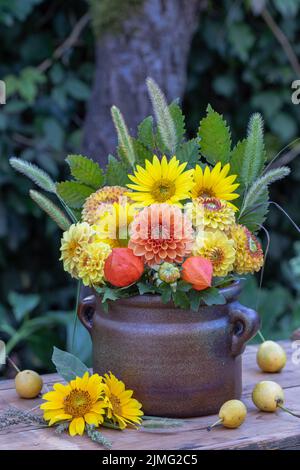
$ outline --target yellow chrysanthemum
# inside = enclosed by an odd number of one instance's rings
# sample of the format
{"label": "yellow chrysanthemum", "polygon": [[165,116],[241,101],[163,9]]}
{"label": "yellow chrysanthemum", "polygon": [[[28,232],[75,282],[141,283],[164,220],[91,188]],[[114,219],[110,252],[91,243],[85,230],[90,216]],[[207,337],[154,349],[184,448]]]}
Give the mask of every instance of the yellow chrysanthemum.
{"label": "yellow chrysanthemum", "polygon": [[108,244],[112,247],[124,247],[128,246],[129,235],[128,228],[133,219],[135,210],[133,205],[127,203],[123,205],[118,203],[114,203],[111,208],[111,210],[102,216],[93,227],[95,231],[95,240],[104,242]]}
{"label": "yellow chrysanthemum", "polygon": [[236,224],[231,228],[230,233],[231,238],[234,240],[236,248],[236,257],[234,265],[234,270],[239,274],[253,273],[259,271],[263,265],[264,261],[264,257],[262,249],[260,244],[255,235],[250,232],[247,228],[241,225]]}
{"label": "yellow chrysanthemum", "polygon": [[132,397],[133,391],[125,389],[125,384],[119,380],[111,373],[104,375],[105,391],[107,397],[109,401],[109,406],[107,410],[107,417],[110,419],[122,429],[124,429],[128,424],[133,426],[141,423],[141,417],[143,413],[141,409],[142,404]]}
{"label": "yellow chrysanthemum", "polygon": [[[199,197],[214,197],[222,200],[229,201],[234,200],[240,196],[236,193],[233,192],[239,187],[239,184],[233,184],[237,177],[237,175],[233,175],[227,176],[230,170],[230,165],[226,163],[223,169],[219,161],[212,170],[207,165],[204,170],[198,165],[196,165],[194,173],[194,185],[191,193],[193,198],[195,199]],[[236,207],[230,203],[230,204],[236,211]]]}
{"label": "yellow chrysanthemum", "polygon": [[94,234],[93,230],[88,223],[84,222],[82,223],[72,224],[68,230],[64,232],[61,242],[61,256],[60,260],[63,260],[64,270],[70,273],[73,277],[77,278],[78,276],[77,266],[79,259],[86,247],[92,239]]}
{"label": "yellow chrysanthemum", "polygon": [[184,171],[187,163],[182,163],[174,157],[168,162],[167,158],[163,156],[161,161],[154,155],[152,163],[148,160],[145,161],[145,169],[138,165],[134,175],[127,175],[134,184],[126,185],[135,192],[130,193],[130,198],[144,206],[148,206],[155,203],[164,203],[180,205],[180,201],[190,197],[190,191],[193,185],[192,177],[194,170],[190,170]]}
{"label": "yellow chrysanthemum", "polygon": [[211,197],[207,198],[200,197],[193,200],[193,202],[188,204],[188,213],[192,219],[193,224],[195,228],[202,227],[205,229],[220,230],[228,230],[231,225],[235,224],[235,217],[233,208],[229,206],[226,201]]}
{"label": "yellow chrysanthemum", "polygon": [[69,428],[70,435],[73,436],[77,434],[82,435],[87,424],[98,426],[103,422],[104,416],[108,403],[104,393],[104,385],[101,377],[97,374],[90,376],[87,371],[82,378],[78,377],[65,385],[59,383],[53,384],[53,390],[43,395],[43,399],[47,401],[39,407],[44,411],[44,418],[50,426],[60,421],[70,421]]}
{"label": "yellow chrysanthemum", "polygon": [[90,286],[90,287],[103,284],[104,282],[104,268],[105,262],[107,258],[111,252],[111,247],[107,243],[94,241],[85,246],[84,250],[83,250],[76,266],[77,268],[78,276],[82,281],[85,286]]}
{"label": "yellow chrysanthemum", "polygon": [[193,251],[194,256],[201,256],[211,261],[213,265],[213,276],[225,276],[232,271],[235,259],[235,245],[234,241],[228,238],[225,233],[219,230],[214,231],[209,231],[201,233],[197,235]]}
{"label": "yellow chrysanthemum", "polygon": [[98,190],[89,196],[86,200],[83,206],[82,215],[82,219],[92,225],[96,223],[101,215],[109,210],[112,204],[116,202],[121,202],[122,199],[126,199],[128,198],[124,195],[129,191],[125,188],[120,186],[105,186]]}

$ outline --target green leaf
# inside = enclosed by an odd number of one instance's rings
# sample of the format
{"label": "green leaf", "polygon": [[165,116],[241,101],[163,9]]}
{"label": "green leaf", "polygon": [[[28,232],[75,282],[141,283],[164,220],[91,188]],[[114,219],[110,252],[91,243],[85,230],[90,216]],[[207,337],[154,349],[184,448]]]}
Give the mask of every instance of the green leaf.
{"label": "green leaf", "polygon": [[161,300],[163,303],[167,303],[171,301],[172,297],[172,290],[170,286],[171,285],[166,284],[159,287],[161,288],[159,289],[161,296]]}
{"label": "green leaf", "polygon": [[131,138],[123,116],[119,109],[115,106],[111,106],[111,113],[115,127],[117,132],[119,145],[121,147],[128,162],[132,166],[134,166],[136,158]]}
{"label": "green leaf", "polygon": [[200,292],[202,292],[202,299],[205,304],[209,306],[214,305],[222,305],[226,303],[226,300],[224,296],[220,291],[220,290],[214,287],[212,287]]}
{"label": "green leaf", "polygon": [[9,161],[11,166],[17,171],[23,174],[33,181],[37,185],[46,191],[56,193],[55,184],[54,182],[48,174],[37,166],[26,161],[15,157],[11,157]]}
{"label": "green leaf", "polygon": [[77,377],[82,377],[86,372],[90,372],[86,365],[81,362],[78,358],[71,354],[56,347],[53,347],[52,361],[56,368],[58,374],[64,379],[68,382]]}
{"label": "green leaf", "polygon": [[63,200],[70,208],[79,209],[82,207],[87,197],[95,191],[90,187],[82,184],[76,181],[66,181],[64,182],[57,183],[56,188],[58,194]]}
{"label": "green leaf", "polygon": [[84,156],[80,155],[69,155],[66,160],[70,167],[72,176],[77,180],[82,183],[86,185],[91,187],[96,190],[100,188],[103,185],[104,179],[102,170],[98,164],[92,160]]}
{"label": "green leaf", "polygon": [[140,295],[143,295],[149,293],[155,293],[156,291],[155,287],[153,285],[142,282],[138,282],[137,285]]}
{"label": "green leaf", "polygon": [[230,160],[230,173],[238,175],[238,179],[239,179],[241,172],[246,146],[246,139],[241,140],[243,141],[239,141],[233,149],[231,153]]}
{"label": "green leaf", "polygon": [[185,128],[185,118],[182,111],[181,107],[175,102],[174,102],[169,105],[169,110],[175,126],[176,136],[176,146],[178,146],[182,141],[184,137],[186,129]]}
{"label": "green leaf", "polygon": [[110,155],[108,157],[108,164],[106,167],[106,183],[110,186],[117,185],[122,186],[126,186],[130,181],[127,174],[131,172],[131,168],[126,166],[123,162],[118,161],[114,156]]}
{"label": "green leaf", "polygon": [[184,309],[189,309],[190,307],[190,302],[188,297],[186,293],[182,291],[174,291],[172,295],[172,299],[173,299],[175,306]]}
{"label": "green leaf", "polygon": [[153,117],[151,116],[147,116],[138,126],[138,140],[146,147],[150,150],[153,151],[155,145],[153,129]]}
{"label": "green leaf", "polygon": [[40,296],[36,294],[20,294],[16,292],[12,291],[8,293],[8,300],[13,310],[14,315],[17,321],[21,321],[25,315],[31,313],[38,305],[40,301]]}
{"label": "green leaf", "polygon": [[189,296],[190,302],[190,306],[192,310],[198,312],[202,298],[201,291],[191,290]]}
{"label": "green leaf", "polygon": [[104,303],[108,300],[114,301],[119,299],[120,297],[119,289],[114,289],[107,286],[99,287],[95,286],[94,288],[98,294],[99,293],[102,297],[102,303]]}
{"label": "green leaf", "polygon": [[202,119],[199,127],[198,136],[200,139],[200,146],[201,154],[205,157],[207,161],[213,165],[220,161],[223,164],[228,163],[231,151],[231,134],[226,122],[222,115],[213,110],[210,104],[207,109],[207,116]]}
{"label": "green leaf", "polygon": [[50,200],[45,196],[39,192],[34,190],[30,190],[29,194],[33,200],[41,209],[47,213],[50,218],[64,231],[70,227],[71,223],[62,211]]}
{"label": "green leaf", "polygon": [[182,163],[187,162],[187,167],[185,168],[189,169],[194,168],[196,164],[199,160],[199,144],[197,139],[192,139],[188,141],[183,143],[177,148],[176,152],[176,156],[178,160]]}
{"label": "green leaf", "polygon": [[264,144],[263,123],[263,119],[259,113],[254,113],[251,117],[249,122],[247,139],[245,149],[245,153],[242,164],[241,173],[241,179],[245,186],[247,186],[252,183],[255,179],[259,175],[263,168],[264,162],[266,158],[266,154]]}

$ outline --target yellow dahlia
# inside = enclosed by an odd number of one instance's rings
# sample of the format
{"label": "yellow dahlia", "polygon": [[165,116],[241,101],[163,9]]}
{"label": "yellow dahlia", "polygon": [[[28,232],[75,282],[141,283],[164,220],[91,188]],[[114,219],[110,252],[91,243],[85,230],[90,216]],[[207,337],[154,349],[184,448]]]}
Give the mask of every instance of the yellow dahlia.
{"label": "yellow dahlia", "polygon": [[82,435],[86,424],[97,426],[103,422],[108,403],[104,393],[104,385],[101,377],[97,374],[90,376],[87,371],[82,378],[78,377],[65,385],[59,383],[53,384],[53,390],[43,395],[42,399],[47,401],[39,407],[44,411],[44,418],[50,426],[60,421],[69,421],[69,432],[72,437],[77,434]]}
{"label": "yellow dahlia", "polygon": [[138,165],[134,175],[127,175],[134,184],[126,185],[135,192],[130,193],[130,198],[144,206],[148,206],[155,203],[164,203],[180,205],[180,201],[190,197],[190,191],[193,185],[193,180],[192,178],[194,170],[190,170],[184,171],[187,164],[186,162],[181,164],[179,160],[174,156],[168,163],[167,157],[163,156],[161,161],[154,155],[152,163],[148,160],[145,161],[145,169]]}
{"label": "yellow dahlia", "polygon": [[122,429],[126,428],[128,424],[133,426],[141,423],[141,417],[143,413],[141,409],[142,405],[136,399],[132,398],[133,392],[132,390],[125,390],[125,384],[120,380],[118,380],[111,372],[104,375],[105,393],[109,403],[107,410],[107,417],[110,419]]}
{"label": "yellow dahlia", "polygon": [[132,222],[134,214],[134,206],[127,203],[123,205],[118,203],[113,203],[110,211],[101,216],[97,222],[93,227],[96,233],[95,240],[107,243],[112,247],[126,247],[128,244],[129,235],[128,230],[129,224]]}
{"label": "yellow dahlia", "polygon": [[119,186],[105,186],[92,194],[87,198],[83,206],[82,215],[82,219],[87,222],[91,225],[96,224],[102,214],[110,210],[111,205],[115,202],[119,202],[123,199],[126,199],[125,193],[129,192],[126,188]]}
{"label": "yellow dahlia", "polygon": [[199,226],[213,230],[217,229],[222,230],[228,230],[231,225],[235,224],[235,217],[233,208],[229,206],[226,201],[211,197],[200,197],[193,200],[194,201],[187,206],[191,206],[190,207],[193,224],[196,228]]}
{"label": "yellow dahlia", "polygon": [[262,249],[260,244],[256,237],[244,226],[236,224],[231,228],[230,233],[231,238],[234,240],[236,249],[236,257],[234,265],[234,270],[239,274],[253,273],[259,271],[263,265],[264,261],[264,257]]}
{"label": "yellow dahlia", "polygon": [[80,256],[76,267],[77,267],[78,276],[82,281],[85,286],[91,286],[100,285],[104,283],[104,268],[105,262],[107,258],[111,252],[111,247],[106,243],[94,241],[90,243],[85,247]]}
{"label": "yellow dahlia", "polygon": [[[207,165],[204,170],[198,165],[196,165],[194,173],[194,185],[191,193],[193,198],[195,199],[199,197],[212,197],[227,201],[233,200],[239,197],[239,194],[233,192],[239,187],[239,184],[233,184],[237,177],[237,175],[233,175],[227,176],[230,170],[230,166],[228,163],[222,168],[219,161],[212,170]],[[236,209],[237,208],[230,203],[231,206]]]}
{"label": "yellow dahlia", "polygon": [[61,242],[61,249],[60,247],[61,255],[60,260],[64,261],[63,262],[65,272],[66,271],[76,278],[78,277],[77,265],[80,258],[87,245],[91,242],[94,234],[93,230],[87,222],[81,222],[83,223],[72,224],[68,230],[64,232]]}
{"label": "yellow dahlia", "polygon": [[228,238],[225,233],[219,230],[214,231],[209,231],[200,233],[197,235],[193,251],[194,256],[201,256],[211,261],[213,265],[213,276],[226,276],[229,272],[233,271],[233,267],[235,259],[235,245],[234,241]]}
{"label": "yellow dahlia", "polygon": [[140,256],[147,265],[152,266],[163,262],[176,263],[181,263],[184,257],[190,253],[194,239],[194,233],[190,219],[184,215],[179,207],[166,204],[154,204],[149,207],[145,207],[134,219],[130,228],[130,239],[128,245],[133,251],[136,256]]}

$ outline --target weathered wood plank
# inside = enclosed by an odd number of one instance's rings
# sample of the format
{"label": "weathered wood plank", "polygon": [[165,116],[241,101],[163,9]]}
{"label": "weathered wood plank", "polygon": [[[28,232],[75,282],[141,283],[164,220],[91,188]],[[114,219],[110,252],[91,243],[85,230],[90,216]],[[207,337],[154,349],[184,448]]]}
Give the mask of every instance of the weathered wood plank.
{"label": "weathered wood plank", "polygon": [[[244,388],[243,399],[248,409],[248,416],[246,421],[239,429],[231,430],[218,427],[209,433],[205,428],[215,420],[216,416],[203,417],[185,420],[183,427],[167,430],[128,430],[121,432],[103,429],[103,434],[113,442],[113,449],[126,450],[136,449],[157,450],[235,449],[300,449],[300,420],[281,411],[273,414],[259,412],[252,403],[250,394],[255,383],[261,380],[275,380],[285,388],[286,405],[292,409],[300,411],[300,367],[293,364],[291,360],[291,343],[285,341],[284,345],[288,354],[288,363],[284,371],[279,374],[264,374],[259,371],[255,362],[256,346],[249,346],[244,355]],[[23,426],[16,426],[0,431],[0,449],[97,449],[101,448],[84,437],[78,437],[72,438],[66,434],[59,436],[55,434],[53,428],[43,428]],[[12,405],[25,409],[34,408],[41,400],[22,400],[17,397],[13,381],[1,381],[0,386],[0,410]],[[50,385],[60,379],[55,373],[44,377],[44,382]]]}

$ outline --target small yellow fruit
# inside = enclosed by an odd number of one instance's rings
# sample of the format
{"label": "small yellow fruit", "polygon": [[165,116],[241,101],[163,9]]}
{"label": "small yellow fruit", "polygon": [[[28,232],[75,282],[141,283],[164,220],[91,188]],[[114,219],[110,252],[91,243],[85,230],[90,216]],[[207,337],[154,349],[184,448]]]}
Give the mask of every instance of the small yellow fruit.
{"label": "small yellow fruit", "polygon": [[284,393],[280,385],[275,382],[271,381],[262,381],[255,385],[252,394],[252,398],[253,402],[256,406],[256,407],[262,411],[269,412],[275,412],[280,404],[284,404]]}
{"label": "small yellow fruit", "polygon": [[33,398],[37,397],[41,390],[43,386],[43,382],[41,376],[37,373],[31,370],[23,370],[16,375],[15,380],[15,385],[16,391],[21,398]]}
{"label": "small yellow fruit", "polygon": [[208,428],[209,431],[215,426],[222,423],[224,427],[229,428],[238,428],[244,421],[246,417],[247,413],[247,409],[243,402],[239,400],[229,400],[222,405],[219,411],[219,420]]}
{"label": "small yellow fruit", "polygon": [[286,354],[283,348],[277,343],[273,341],[264,341],[260,346],[257,352],[256,360],[258,365],[262,371],[267,372],[273,373],[281,371],[285,367],[287,359]]}

